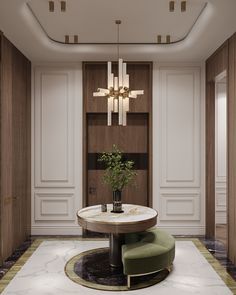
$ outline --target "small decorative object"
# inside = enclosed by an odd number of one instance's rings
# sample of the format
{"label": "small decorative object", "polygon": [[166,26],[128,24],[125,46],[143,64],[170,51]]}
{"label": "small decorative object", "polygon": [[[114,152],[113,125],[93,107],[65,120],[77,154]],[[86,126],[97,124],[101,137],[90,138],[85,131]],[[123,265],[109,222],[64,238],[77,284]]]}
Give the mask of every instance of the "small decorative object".
{"label": "small decorative object", "polygon": [[102,204],[101,207],[101,211],[103,212],[107,212],[107,204]]}
{"label": "small decorative object", "polygon": [[106,167],[105,174],[104,172],[103,179],[104,183],[109,185],[112,189],[113,193],[113,211],[111,212],[118,213],[122,213],[122,203],[121,199],[122,191],[125,185],[129,184],[134,178],[138,174],[133,170],[134,162],[127,160],[126,161],[122,159],[122,154],[115,144],[113,148],[111,152],[104,152],[99,159],[99,161],[104,162]]}

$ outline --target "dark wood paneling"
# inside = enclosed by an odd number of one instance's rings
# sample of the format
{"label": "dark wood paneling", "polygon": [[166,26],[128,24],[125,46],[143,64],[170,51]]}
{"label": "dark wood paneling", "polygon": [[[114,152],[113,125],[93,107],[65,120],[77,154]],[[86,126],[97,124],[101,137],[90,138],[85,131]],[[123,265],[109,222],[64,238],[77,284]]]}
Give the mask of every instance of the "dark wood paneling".
{"label": "dark wood paneling", "polygon": [[12,99],[12,117],[13,149],[12,153],[13,167],[13,246],[14,248],[18,246],[26,239],[27,235],[28,212],[27,209],[29,200],[28,191],[28,166],[30,161],[29,146],[28,148],[29,143],[28,138],[30,126],[29,121],[30,115],[28,107],[28,103],[30,99],[28,87],[29,73],[28,62],[21,52],[14,47],[12,47],[12,58],[13,62],[12,73],[13,78]]}
{"label": "dark wood paneling", "polygon": [[228,41],[227,39],[213,54],[213,55],[208,58],[206,62],[206,80],[207,82],[211,82],[215,80],[215,77],[221,73],[225,70],[227,70],[228,62]]}
{"label": "dark wood paneling", "polygon": [[206,135],[206,165],[206,206],[206,236],[212,239],[215,235],[215,83],[212,81],[207,83],[206,88],[206,131],[205,129]]}
{"label": "dark wood paneling", "polygon": [[206,159],[205,157],[206,165],[205,181],[206,189],[206,236],[209,238],[215,238],[215,78],[221,73],[228,70],[228,41],[226,41],[212,56],[207,59],[206,64]]}
{"label": "dark wood paneling", "polygon": [[229,39],[229,59],[228,82],[228,102],[227,106],[228,110],[228,254],[231,261],[236,265],[236,34]]}
{"label": "dark wood paneling", "polygon": [[[111,150],[114,143],[125,153],[137,153],[145,154],[148,161],[147,166],[147,170],[138,170],[137,182],[138,186],[137,188],[130,186],[124,190],[122,198],[123,202],[133,203],[152,206],[152,63],[148,62],[129,62],[127,65],[127,71],[130,76],[130,85],[131,89],[143,89],[145,94],[134,100],[130,99],[130,112],[127,117],[127,126],[118,126],[117,121],[117,115],[113,113],[113,126],[107,126],[107,98],[93,98],[93,93],[98,87],[102,87],[106,88],[107,80],[107,63],[103,62],[85,62],[83,65],[83,98],[84,102],[83,107],[83,139],[84,143],[83,154],[83,206],[86,206],[103,202],[111,202],[112,192],[102,184],[101,177],[104,171],[96,170],[88,170],[88,153],[99,153]],[[113,71],[116,76],[117,73],[117,66],[113,64]]]}
{"label": "dark wood paneling", "polygon": [[12,200],[12,175],[13,171],[12,162],[12,50],[12,46],[10,42],[2,36],[1,39],[1,146],[0,150],[1,162],[1,205],[0,209],[1,213],[1,238],[0,236],[1,244],[1,258],[4,259],[8,257],[12,252],[13,248],[12,231],[12,221],[13,215]]}
{"label": "dark wood paneling", "polygon": [[[84,97],[85,111],[88,113],[107,113],[107,99],[103,97],[93,97],[93,93],[99,88],[107,88],[107,62],[85,62],[83,68],[83,78],[86,83],[84,83]],[[152,69],[152,64],[145,62],[128,62],[127,65],[127,72],[130,77],[130,88],[136,90],[140,89],[144,90],[144,95],[140,96],[136,99],[131,99],[130,108],[130,112],[139,112],[146,113],[150,112],[152,106],[151,103],[150,97],[152,97],[151,80],[150,70]],[[113,64],[113,72],[116,73],[117,67]]]}
{"label": "dark wood paneling", "polygon": [[31,109],[30,105],[31,95],[30,85],[31,83],[31,64],[3,35],[1,38],[1,86],[1,118],[0,122],[1,126],[1,145],[0,149],[1,163],[1,205],[0,209],[1,215],[1,258],[6,259],[12,252],[17,247],[24,241],[29,234],[30,222],[30,202],[31,198],[30,187],[30,181],[31,175],[30,168],[31,164],[30,157],[31,144],[30,141]]}
{"label": "dark wood paneling", "polygon": [[[88,170],[88,192],[87,190],[88,197],[88,205],[95,205],[105,203],[112,203],[112,191],[107,185],[103,184],[102,180],[102,176],[105,172],[102,170]],[[135,204],[147,206],[148,200],[147,183],[148,179],[146,170],[138,170],[135,178],[134,183],[129,185],[122,190],[122,202],[125,203]]]}
{"label": "dark wood paneling", "polygon": [[148,123],[148,114],[136,114],[132,113],[127,115],[127,127],[119,126],[117,121],[117,116],[114,116],[113,125],[111,126],[107,126],[107,114],[88,114],[88,133],[89,137],[88,142],[88,153],[99,152],[107,152],[111,150],[114,143],[123,151],[127,151],[130,153],[148,153],[148,135],[147,131]]}

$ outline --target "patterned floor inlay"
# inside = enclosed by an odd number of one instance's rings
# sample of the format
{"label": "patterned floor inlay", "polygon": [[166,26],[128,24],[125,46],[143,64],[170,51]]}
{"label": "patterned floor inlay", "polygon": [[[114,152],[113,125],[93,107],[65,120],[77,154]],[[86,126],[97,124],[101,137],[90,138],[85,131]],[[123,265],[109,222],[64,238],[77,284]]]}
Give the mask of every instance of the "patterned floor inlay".
{"label": "patterned floor inlay", "polygon": [[232,277],[236,282],[236,268],[232,263],[227,257],[227,252],[224,243],[223,243],[220,241],[212,240],[201,238],[201,241],[208,250],[217,260]]}
{"label": "patterned floor inlay", "polygon": [[[81,253],[75,256],[66,264],[65,271],[68,277],[73,281],[84,286],[96,289],[103,290],[124,291],[129,290],[127,286],[127,277],[123,274],[122,269],[110,267],[109,262],[109,248],[101,248],[99,249],[94,249],[87,251]],[[162,271],[147,275],[143,276],[133,277],[132,280],[131,290],[138,289],[147,287],[160,282],[166,278],[169,273],[169,270],[162,270]]]}

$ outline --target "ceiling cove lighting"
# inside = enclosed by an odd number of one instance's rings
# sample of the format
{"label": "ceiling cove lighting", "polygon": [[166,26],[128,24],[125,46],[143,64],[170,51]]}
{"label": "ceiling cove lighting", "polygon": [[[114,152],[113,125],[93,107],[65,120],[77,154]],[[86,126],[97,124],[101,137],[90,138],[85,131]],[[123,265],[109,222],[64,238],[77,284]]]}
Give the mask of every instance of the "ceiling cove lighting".
{"label": "ceiling cove lighting", "polygon": [[143,95],[145,90],[129,90],[129,76],[127,73],[127,64],[123,62],[123,61],[119,56],[119,25],[121,24],[121,20],[116,20],[115,23],[117,26],[117,40],[118,62],[118,77],[114,77],[114,74],[111,72],[112,68],[112,63],[108,61],[107,68],[107,89],[102,88],[98,88],[96,93],[95,91],[93,94],[94,97],[107,97],[107,125],[110,126],[112,125],[112,113],[118,113],[118,124],[123,126],[127,126],[127,113],[129,110],[129,98],[137,98],[138,95]]}

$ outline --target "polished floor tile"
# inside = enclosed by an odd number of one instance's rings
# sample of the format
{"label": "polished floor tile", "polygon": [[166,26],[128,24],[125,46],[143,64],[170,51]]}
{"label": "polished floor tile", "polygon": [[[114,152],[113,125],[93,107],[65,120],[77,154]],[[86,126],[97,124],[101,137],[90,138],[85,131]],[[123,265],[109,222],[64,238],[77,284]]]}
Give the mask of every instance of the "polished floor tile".
{"label": "polished floor tile", "polygon": [[[72,257],[83,251],[108,246],[108,241],[66,240],[47,240],[32,246],[36,249],[30,249],[32,255],[20,269],[3,291],[2,295],[54,295],[97,294],[102,292],[100,291],[81,286],[70,280],[66,275],[64,269],[66,262]],[[232,294],[231,290],[228,288],[220,277],[208,262],[209,259],[215,263],[214,259],[203,246],[201,253],[192,241],[176,241],[176,255],[173,270],[169,276],[163,281],[158,284],[145,289],[130,291],[130,294],[138,295],[144,294],[148,295],[152,294],[165,295],[173,294],[178,295],[200,294],[203,295],[223,295]],[[209,254],[208,261],[202,254],[204,251]],[[108,295],[115,293],[111,291],[103,291]],[[120,294],[128,294],[124,290]],[[216,262],[215,268],[219,267]]]}

